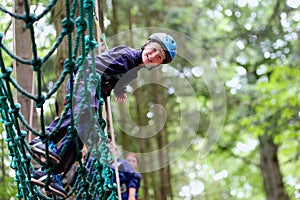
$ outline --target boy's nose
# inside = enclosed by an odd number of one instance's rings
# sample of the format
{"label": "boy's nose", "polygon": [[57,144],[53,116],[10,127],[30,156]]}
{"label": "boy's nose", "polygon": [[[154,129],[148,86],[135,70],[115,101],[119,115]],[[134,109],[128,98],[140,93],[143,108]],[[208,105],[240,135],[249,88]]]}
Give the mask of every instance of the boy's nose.
{"label": "boy's nose", "polygon": [[159,53],[158,51],[154,52],[153,52],[151,57],[153,58],[151,59],[158,59]]}

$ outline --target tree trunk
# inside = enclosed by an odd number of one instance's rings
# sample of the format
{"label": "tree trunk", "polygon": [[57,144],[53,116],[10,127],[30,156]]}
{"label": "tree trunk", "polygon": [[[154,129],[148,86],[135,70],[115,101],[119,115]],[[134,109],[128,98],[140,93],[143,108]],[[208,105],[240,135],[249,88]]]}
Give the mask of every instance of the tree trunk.
{"label": "tree trunk", "polygon": [[171,180],[171,171],[169,155],[169,149],[168,142],[169,144],[168,136],[167,127],[165,126],[162,133],[163,135],[163,140],[164,146],[166,150],[165,155],[165,162],[169,164],[164,168],[164,175],[166,182],[166,184],[164,186],[165,192],[169,198],[171,200],[173,199],[172,187]]}
{"label": "tree trunk", "polygon": [[[30,60],[32,59],[31,42],[30,34],[29,30],[24,28],[24,22],[20,20],[13,19],[13,25],[14,51],[17,55],[23,59]],[[30,93],[35,94],[34,87],[35,89],[34,75],[32,67],[24,64],[18,63],[14,60],[14,73],[16,77],[17,82],[23,89]],[[37,112],[36,111],[34,102],[28,98],[23,96],[19,93],[15,94],[17,100],[21,105],[21,112],[25,119],[34,129],[38,128]],[[20,14],[24,14],[24,9],[23,0],[15,0],[13,7],[13,12]],[[28,140],[31,140],[31,134],[28,135]],[[24,128],[23,126],[20,127]]]}
{"label": "tree trunk", "polygon": [[[118,18],[117,12],[118,6],[118,1],[116,0],[112,0],[112,24],[111,22],[112,30],[112,35],[118,34],[119,30],[119,23],[120,25]],[[113,42],[113,46],[119,45],[117,40],[114,40]]]}
{"label": "tree trunk", "polygon": [[280,167],[277,155],[278,151],[278,146],[275,144],[272,136],[266,134],[260,137],[259,136],[260,146],[260,167],[262,172],[264,184],[265,191],[267,198],[267,200],[289,200],[289,198],[286,194],[284,190],[284,186],[280,169]]}
{"label": "tree trunk", "polygon": [[[170,171],[168,163],[168,154],[169,154],[167,146],[168,142],[166,131],[166,124],[164,124],[164,128],[157,134],[156,139],[158,145],[157,148],[159,151],[159,157],[158,159],[160,163],[161,169],[159,169],[159,175],[160,179],[157,181],[161,184],[157,184],[159,193],[160,199],[168,199],[171,195],[171,189],[169,171]],[[160,85],[156,84],[151,88],[152,90],[152,95],[154,98],[154,103],[160,105],[165,108],[166,106],[166,100],[164,94],[163,89]],[[155,116],[154,120],[156,125],[160,124],[160,122],[164,120],[158,110],[155,110],[154,116]],[[154,79],[153,82],[155,83],[159,83],[160,81],[160,75],[158,70],[154,70],[153,72],[153,76],[150,76]],[[155,129],[158,130],[159,127]]]}
{"label": "tree trunk", "polygon": [[[141,90],[137,90],[134,94],[136,105],[136,110],[137,116],[144,116],[145,114],[143,111],[144,104],[143,106],[142,102],[144,102],[141,97],[143,96],[139,93],[143,92]],[[142,199],[150,199],[149,188],[149,173],[145,173],[144,172],[142,181],[143,183],[143,195]],[[146,152],[147,152],[147,146],[145,136],[143,129],[139,129],[139,133],[138,134],[140,135],[139,144],[139,152],[142,154]],[[142,156],[140,159],[140,168],[144,169],[146,166],[144,165],[150,161],[146,160],[144,160],[146,159]],[[143,117],[138,117],[137,120],[138,125],[142,125],[146,124],[145,118]],[[137,86],[135,85],[134,87],[136,88]]]}
{"label": "tree trunk", "polygon": [[104,4],[103,0],[99,0],[101,1],[96,1],[95,7],[95,11],[98,23],[94,23],[94,36],[97,40],[98,44],[98,47],[96,53],[99,54],[106,50],[107,49],[103,49],[103,45],[101,43],[101,33],[105,34],[104,33],[104,17],[103,10]]}
{"label": "tree trunk", "polygon": [[98,14],[99,20],[98,18],[100,28],[103,32],[105,30],[104,27],[105,29],[104,24],[104,11],[103,7],[104,9],[105,1],[103,0],[99,0],[98,7]]}
{"label": "tree trunk", "polygon": [[[61,74],[64,69],[64,62],[65,60],[68,56],[68,51],[67,37],[65,37],[60,45],[57,49],[56,58],[55,56],[54,67],[56,76],[58,79],[61,75]],[[62,20],[66,17],[65,8],[66,5],[64,0],[59,0],[52,12],[52,17],[57,35],[56,36],[58,37],[62,30]],[[63,84],[61,86],[57,91],[56,102],[56,113],[58,116],[62,112],[64,108],[64,104],[63,104],[66,94],[66,79]]]}

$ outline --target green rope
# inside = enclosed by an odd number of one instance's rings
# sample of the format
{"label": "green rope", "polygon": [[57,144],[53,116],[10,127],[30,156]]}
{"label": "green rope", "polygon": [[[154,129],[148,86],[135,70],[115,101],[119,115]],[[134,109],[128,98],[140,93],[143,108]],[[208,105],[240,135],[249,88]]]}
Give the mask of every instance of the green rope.
{"label": "green rope", "polygon": [[[75,142],[77,160],[79,164],[76,171],[77,177],[73,187],[68,193],[68,197],[76,195],[76,199],[108,199],[112,200],[117,199],[116,189],[116,185],[112,182],[113,172],[107,164],[112,158],[106,143],[108,139],[104,130],[106,123],[102,116],[102,106],[105,102],[99,96],[101,77],[96,73],[95,66],[95,55],[94,50],[97,46],[97,42],[94,38],[94,17],[93,12],[95,4],[93,0],[74,0],[71,5],[70,0],[66,0],[66,18],[62,20],[62,30],[52,47],[44,57],[39,56],[38,48],[36,44],[34,24],[47,15],[55,6],[58,0],[51,0],[39,15],[30,12],[30,6],[27,0],[23,0],[25,13],[22,15],[10,12],[9,10],[0,5],[0,11],[18,20],[22,20],[30,33],[32,56],[32,60],[26,60],[15,54],[5,45],[4,37],[3,33],[0,33],[0,100],[1,123],[5,126],[6,132],[6,140],[11,160],[10,167],[15,170],[15,181],[18,187],[17,198],[27,200],[38,199],[62,199],[55,196],[47,196],[41,192],[37,186],[32,184],[30,180],[34,169],[32,162],[34,160],[41,164],[41,160],[33,154],[30,156],[31,150],[27,142],[26,137],[28,132],[40,137],[42,141],[46,146],[46,167],[45,171],[48,175],[44,189],[48,189],[50,181],[50,176],[55,166],[50,162],[49,155],[49,137],[58,133],[59,128],[62,124],[69,110],[71,111],[71,124],[67,131],[68,136],[66,143]],[[74,117],[73,105],[76,100],[76,93],[79,88],[79,83],[74,83],[74,71],[78,66],[78,78],[86,83],[82,89],[81,99],[78,111],[82,111],[85,102],[90,102],[90,97],[91,91],[97,89],[96,93],[100,101],[100,108],[98,112],[93,113],[92,107],[88,106],[88,113],[92,121],[89,126],[98,123],[98,127],[97,134],[92,135],[91,142],[87,155],[82,162],[82,152],[76,139],[77,135],[77,130],[76,125],[79,121],[80,115]],[[68,57],[64,63],[64,69],[54,86],[49,92],[43,95],[42,86],[42,69],[43,65],[54,53],[62,42],[65,37],[67,37],[68,45]],[[55,94],[67,77],[70,79],[70,93],[66,97],[66,105],[57,125],[51,133],[46,132],[44,103],[48,100]],[[12,60],[25,65],[31,66],[36,75],[36,80],[37,94],[33,95],[29,93],[19,85],[17,81],[11,76],[12,69],[5,66],[2,54],[3,52],[9,56]],[[21,107],[19,103],[14,101],[12,90],[16,91],[25,97],[35,102],[36,107],[39,108],[40,122],[39,130],[32,129],[20,111]],[[89,53],[92,58],[91,74],[87,74],[88,68],[87,56]],[[76,32],[73,44],[72,42],[72,34],[75,29]],[[79,15],[75,20],[75,13],[79,7]],[[87,169],[90,157],[94,158]],[[63,146],[62,153],[66,152],[66,146]],[[22,125],[26,130],[20,129]],[[79,48],[81,51],[79,57]],[[101,141],[100,146],[98,141]],[[63,174],[63,177],[68,175]]]}

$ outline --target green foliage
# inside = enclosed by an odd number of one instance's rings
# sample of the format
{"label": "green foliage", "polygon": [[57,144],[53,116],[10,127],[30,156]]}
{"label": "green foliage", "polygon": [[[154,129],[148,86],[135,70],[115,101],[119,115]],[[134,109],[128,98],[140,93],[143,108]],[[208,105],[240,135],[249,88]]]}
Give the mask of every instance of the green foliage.
{"label": "green foliage", "polygon": [[[192,113],[196,110],[201,116],[197,136],[183,156],[171,165],[173,193],[174,199],[204,199],[208,200],[231,199],[251,199],[264,200],[265,196],[263,184],[263,178],[259,166],[259,146],[258,137],[264,134],[271,134],[279,148],[279,158],[286,191],[292,199],[296,199],[297,189],[299,182],[299,175],[297,170],[300,166],[299,158],[300,152],[299,144],[300,138],[299,110],[300,100],[300,78],[299,62],[300,58],[299,31],[299,9],[288,8],[285,1],[249,1],[243,5],[243,1],[211,1],[207,0],[197,1],[117,1],[117,15],[119,32],[125,31],[132,27],[158,26],[175,30],[194,38],[215,62],[226,86],[227,106],[228,110],[222,134],[212,150],[205,158],[199,157],[200,142],[210,123],[211,109],[211,97],[203,79],[192,77],[186,77],[197,95],[198,105],[191,104],[191,100],[189,96],[184,97],[179,103],[175,94],[168,94],[168,88],[160,88],[162,96],[167,102],[165,106],[168,113],[166,124],[167,140],[171,141],[177,134],[187,135],[188,131],[179,134],[180,113],[185,109]],[[133,98],[128,102],[131,120],[141,126],[153,123],[153,118],[149,117],[154,103],[152,86],[140,87],[133,95],[139,96],[140,102]],[[140,148],[140,138],[128,137],[121,137],[129,143],[123,149],[135,151]],[[197,66],[192,66],[184,59],[176,58],[176,66],[179,72],[190,71]],[[108,20],[113,21],[111,1],[105,1],[104,14]],[[43,66],[49,76],[44,77],[46,84],[54,78],[51,64]],[[150,138],[146,144],[146,149],[150,151],[157,147],[157,138]],[[190,55],[191,60],[200,65],[209,66],[203,63],[203,57],[196,55]],[[3,22],[0,26],[1,33],[10,26],[5,16],[0,12]],[[204,190],[200,192],[183,192],[186,188],[192,189],[192,182]],[[6,185],[0,185],[0,198],[6,192],[8,185],[12,178],[8,176]],[[119,123],[126,120],[115,110],[115,116]],[[105,31],[107,36],[112,35],[112,23]],[[7,36],[4,43],[11,44],[12,39]],[[12,6],[10,2],[2,1],[1,5]],[[135,47],[144,42],[134,40]],[[143,109],[138,112],[135,105],[139,105]],[[49,33],[50,40],[54,35]],[[179,75],[173,75],[179,80]],[[116,127],[118,133],[122,130]],[[120,44],[126,43],[124,39]],[[197,50],[192,49],[192,53]]]}
{"label": "green foliage", "polygon": [[16,196],[18,189],[16,184],[14,180],[14,172],[10,167],[10,158],[9,156],[7,144],[5,140],[6,138],[6,134],[4,130],[3,125],[4,124],[0,123],[0,171],[0,198],[4,200],[9,199]]}
{"label": "green foliage", "polygon": [[[298,109],[300,104],[299,93],[300,89],[299,85],[300,79],[300,70],[297,68],[292,68],[284,66],[275,69],[271,74],[269,82],[262,82],[257,85],[259,91],[261,91],[261,95],[262,97],[258,103],[256,110],[257,114],[262,117],[263,122],[269,124],[275,128],[276,126],[276,133],[280,133],[276,138],[275,136],[276,141],[280,143],[284,143],[286,137],[288,138],[290,134],[294,135],[295,131],[299,130],[300,125],[297,119],[299,118],[299,111]],[[281,134],[284,132],[286,134]]]}
{"label": "green foliage", "polygon": [[[16,196],[18,189],[13,177],[12,176],[8,176],[6,175],[5,179],[1,181],[0,187],[1,191],[0,190],[0,195],[3,200],[10,199],[14,198]],[[10,170],[12,169],[8,168],[6,169]]]}

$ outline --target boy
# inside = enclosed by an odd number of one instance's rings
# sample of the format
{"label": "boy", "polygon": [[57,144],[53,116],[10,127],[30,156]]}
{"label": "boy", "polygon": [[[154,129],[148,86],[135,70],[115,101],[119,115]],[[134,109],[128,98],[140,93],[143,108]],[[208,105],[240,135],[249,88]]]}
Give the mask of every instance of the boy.
{"label": "boy", "polygon": [[[117,46],[95,57],[96,71],[101,77],[101,98],[106,99],[110,94],[113,88],[117,103],[124,103],[127,98],[125,87],[131,81],[137,77],[138,71],[144,67],[151,69],[161,64],[170,63],[175,57],[177,45],[171,36],[165,33],[153,33],[146,41],[141,50],[137,50],[124,46]],[[63,118],[54,120],[46,130],[51,134],[49,139],[52,143],[56,144],[60,142],[56,152],[49,149],[49,156],[52,162],[57,164],[53,170],[53,173],[60,174],[69,168],[76,160],[76,153],[75,141],[66,144],[68,134],[68,128],[71,123],[71,111],[69,110]],[[87,117],[90,113],[88,105],[84,105],[81,109],[78,102],[82,101],[81,88],[85,86],[83,80],[78,76],[75,81],[79,86],[76,95],[76,103],[73,110],[74,114],[74,118],[78,117],[77,126],[77,130],[79,138],[75,138],[79,144],[79,148],[83,148],[83,143],[95,130],[95,125]],[[32,153],[45,157],[46,153],[46,146],[38,136],[29,143]],[[97,96],[97,88],[95,87],[90,89],[89,107],[92,107],[93,112],[97,112],[99,108],[99,99]],[[47,175],[44,171],[36,171],[31,178],[32,182],[44,187]],[[51,191],[63,197],[67,195],[63,188],[58,184],[51,180],[49,187]],[[91,68],[87,68],[87,72],[90,72]],[[126,79],[121,77],[126,74]],[[91,59],[88,64],[91,65]],[[60,126],[56,127],[62,122]]]}

